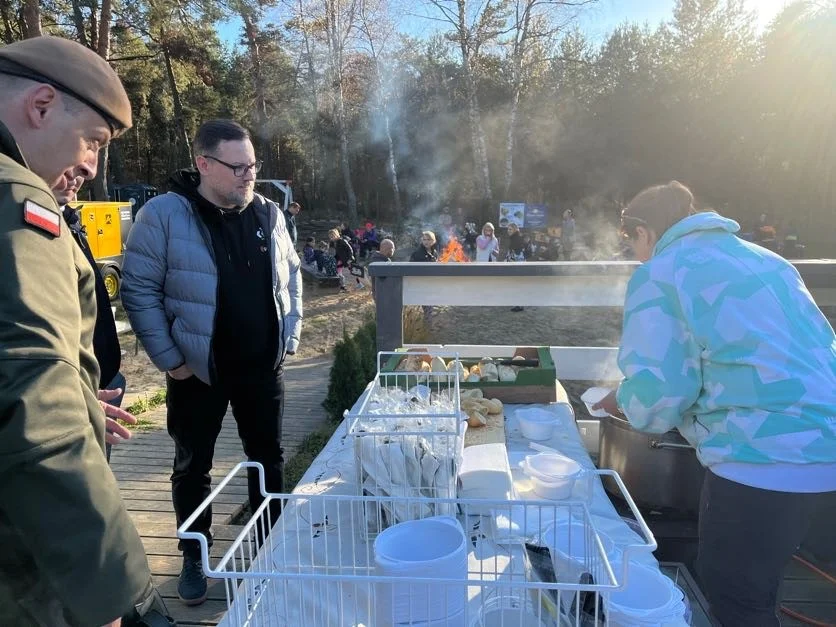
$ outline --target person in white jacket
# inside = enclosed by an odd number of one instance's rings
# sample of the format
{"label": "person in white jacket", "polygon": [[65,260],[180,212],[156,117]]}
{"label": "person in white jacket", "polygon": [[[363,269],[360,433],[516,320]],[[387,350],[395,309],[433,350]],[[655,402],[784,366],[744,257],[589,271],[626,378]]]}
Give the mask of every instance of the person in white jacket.
{"label": "person in white jacket", "polygon": [[495,235],[495,230],[492,222],[486,222],[482,229],[482,234],[476,238],[476,262],[489,262],[496,261],[499,251],[499,242]]}

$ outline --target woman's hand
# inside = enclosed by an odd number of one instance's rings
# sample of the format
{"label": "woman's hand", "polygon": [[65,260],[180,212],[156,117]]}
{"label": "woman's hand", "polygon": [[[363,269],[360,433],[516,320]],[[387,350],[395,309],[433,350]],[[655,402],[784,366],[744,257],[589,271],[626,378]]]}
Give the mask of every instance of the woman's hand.
{"label": "woman's hand", "polygon": [[614,417],[626,418],[626,417],[618,406],[616,396],[617,390],[613,390],[597,403],[592,406],[592,410],[603,410]]}

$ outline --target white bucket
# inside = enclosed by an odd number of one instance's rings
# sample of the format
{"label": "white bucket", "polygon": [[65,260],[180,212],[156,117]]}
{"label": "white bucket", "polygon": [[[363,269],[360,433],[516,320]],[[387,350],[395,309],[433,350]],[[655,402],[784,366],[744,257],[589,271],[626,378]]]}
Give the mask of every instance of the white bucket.
{"label": "white bucket", "polygon": [[669,578],[659,571],[643,565],[633,563],[629,565],[625,588],[612,592],[604,603],[611,625],[623,627],[661,625],[682,619],[686,609],[682,593]]}
{"label": "white bucket", "polygon": [[602,555],[591,528],[579,521],[561,520],[545,530],[541,537],[541,543],[550,548],[556,578],[557,582],[577,584],[585,571],[599,579],[603,576],[604,556],[612,564],[620,560],[620,553],[611,537],[602,532],[597,532],[605,555]]}
{"label": "white bucket", "polygon": [[374,543],[376,575],[388,577],[454,579],[462,581],[462,585],[409,583],[399,584],[375,584],[377,624],[417,623],[438,621],[450,627],[464,626],[464,612],[466,600],[467,562],[467,544],[463,529],[455,518],[441,516],[405,522],[390,527],[379,534]]}
{"label": "white bucket", "polygon": [[500,594],[484,601],[477,618],[473,623],[471,627],[546,627],[551,624],[549,614],[540,606],[539,611],[527,596],[505,595]]}

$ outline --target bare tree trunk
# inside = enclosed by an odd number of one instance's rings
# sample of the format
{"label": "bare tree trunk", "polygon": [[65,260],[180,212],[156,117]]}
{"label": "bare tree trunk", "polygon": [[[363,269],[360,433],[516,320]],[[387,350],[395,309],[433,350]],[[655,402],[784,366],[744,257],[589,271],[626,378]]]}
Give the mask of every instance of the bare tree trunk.
{"label": "bare tree trunk", "polygon": [[492,203],[492,195],[490,175],[484,131],[481,121],[481,114],[476,87],[476,83],[469,46],[469,33],[466,23],[467,15],[466,0],[458,0],[457,4],[458,10],[458,33],[468,98],[468,113],[474,159],[475,174],[484,200],[490,204]]}
{"label": "bare tree trunk", "polygon": [[24,0],[22,8],[22,13],[23,23],[25,27],[24,38],[32,38],[42,36],[40,7],[38,0]]}
{"label": "bare tree trunk", "polygon": [[490,204],[493,200],[491,181],[484,129],[481,122],[481,113],[474,85],[471,109],[474,118],[478,144],[478,160],[482,175],[483,191],[484,199]]}
{"label": "bare tree trunk", "polygon": [[[106,60],[108,59],[110,50],[110,28],[112,16],[112,7],[111,0],[102,0],[101,9],[96,36],[97,44],[96,51],[99,56]],[[109,197],[108,182],[109,148],[105,147],[99,151],[97,175],[92,183],[94,200],[106,201]]]}
{"label": "bare tree trunk", "polygon": [[96,51],[103,59],[108,60],[110,48],[110,38],[112,14],[112,0],[102,0],[100,16],[98,27],[98,39]]}
{"label": "bare tree trunk", "polygon": [[345,188],[347,199],[349,219],[356,222],[357,218],[357,201],[352,181],[348,140],[345,124],[345,118],[344,99],[340,80],[338,96],[338,128],[340,144],[340,150],[341,164]]}
{"label": "bare tree trunk", "polygon": [[105,147],[99,151],[98,158],[98,166],[96,175],[91,184],[92,188],[92,199],[98,201],[107,201],[109,194],[107,179],[108,175],[109,148]]}
{"label": "bare tree trunk", "polygon": [[474,158],[474,165],[478,182],[479,182],[483,198],[487,203],[492,203],[492,194],[489,168],[484,130],[481,121],[481,113],[476,90],[475,80],[470,69],[466,69],[466,79],[468,94],[468,114]]}
{"label": "bare tree trunk", "polygon": [[338,0],[326,0],[326,20],[332,81],[333,85],[336,90],[337,122],[340,146],[340,160],[347,200],[348,218],[355,223],[357,219],[357,200],[352,181],[349,151],[349,145],[346,126],[345,106],[343,88],[343,71],[342,62],[343,44],[340,29],[339,20]]}
{"label": "bare tree trunk", "polygon": [[89,38],[89,47],[93,50],[98,50],[98,39],[99,29],[97,16],[98,2],[94,0],[91,6],[91,8]]}
{"label": "bare tree trunk", "polygon": [[300,26],[300,32],[303,38],[304,54],[299,63],[300,73],[303,65],[307,67],[307,73],[308,91],[311,116],[314,120],[311,131],[314,139],[308,153],[308,165],[310,172],[309,180],[312,199],[318,201],[320,197],[320,193],[318,181],[320,165],[322,161],[320,157],[322,150],[322,125],[318,123],[319,111],[319,91],[310,34],[304,18],[305,13],[303,0],[298,0],[298,15]]}
{"label": "bare tree trunk", "polygon": [[507,198],[513,179],[513,163],[516,144],[516,135],[518,114],[523,80],[523,65],[529,39],[532,13],[536,0],[518,0],[516,6],[514,36],[512,54],[513,78],[513,94],[512,105],[509,117],[508,133],[506,144],[506,154],[504,192]]}
{"label": "bare tree trunk", "polygon": [[306,54],[308,67],[308,77],[311,100],[311,113],[315,120],[314,127],[314,132],[315,140],[310,153],[311,162],[310,166],[311,170],[311,178],[310,176],[312,194],[313,198],[318,201],[321,196],[318,181],[323,160],[321,156],[323,152],[322,145],[322,125],[318,123],[319,111],[319,92],[316,73],[313,62],[313,52],[311,49],[309,38],[306,32],[305,37]]}
{"label": "bare tree trunk", "polygon": [[72,0],[73,20],[79,42],[86,47],[89,45],[83,15],[81,11],[81,7],[78,0]]}
{"label": "bare tree trunk", "polygon": [[109,157],[110,163],[111,181],[117,184],[124,182],[124,161],[120,142],[115,142],[111,144]]}
{"label": "bare tree trunk", "polygon": [[402,210],[399,185],[395,155],[394,144],[391,132],[389,111],[388,106],[388,99],[384,97],[383,110],[389,157],[388,162],[394,199],[395,209],[397,216],[397,221],[402,220]]}
{"label": "bare tree trunk", "polygon": [[516,131],[518,112],[520,100],[520,88],[518,84],[514,91],[511,110],[509,116],[509,122],[507,139],[506,144],[506,155],[504,185],[504,195],[507,200],[513,178],[513,163],[516,140]]}
{"label": "bare tree trunk", "polygon": [[[173,101],[175,117],[174,121],[176,133],[175,137],[178,148],[178,161],[181,167],[188,167],[193,161],[193,159],[190,142],[185,127],[185,118],[182,103],[176,82],[170,55],[167,47],[163,45],[162,50],[167,77],[171,91]],[[160,38],[164,40],[164,36]]]}
{"label": "bare tree trunk", "polygon": [[255,96],[255,113],[257,149],[260,157],[264,162],[267,175],[274,176],[276,168],[273,157],[273,148],[272,135],[269,125],[265,89],[260,52],[258,42],[258,26],[251,12],[241,5],[239,11],[244,24],[244,28],[251,62],[253,66],[253,74],[252,78]]}

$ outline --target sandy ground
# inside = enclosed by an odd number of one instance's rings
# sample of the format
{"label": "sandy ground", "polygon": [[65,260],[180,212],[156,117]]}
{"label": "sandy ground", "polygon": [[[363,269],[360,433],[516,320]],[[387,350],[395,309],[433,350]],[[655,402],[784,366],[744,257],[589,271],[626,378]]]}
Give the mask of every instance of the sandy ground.
{"label": "sandy ground", "polygon": [[[322,288],[306,283],[303,292],[304,318],[302,340],[296,357],[301,359],[330,353],[334,345],[342,336],[344,327],[350,335],[373,313],[373,302],[369,290],[355,290],[343,293],[333,288]],[[125,405],[146,394],[151,394],[165,386],[164,376],[151,362],[141,344],[137,342],[133,332],[126,332],[120,336],[123,353],[121,369],[128,383]],[[117,319],[124,320],[125,315],[120,302],[117,306]]]}

